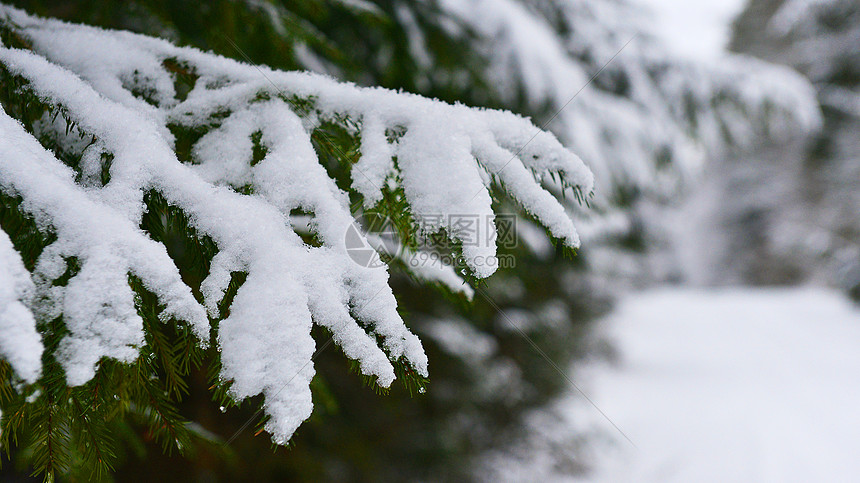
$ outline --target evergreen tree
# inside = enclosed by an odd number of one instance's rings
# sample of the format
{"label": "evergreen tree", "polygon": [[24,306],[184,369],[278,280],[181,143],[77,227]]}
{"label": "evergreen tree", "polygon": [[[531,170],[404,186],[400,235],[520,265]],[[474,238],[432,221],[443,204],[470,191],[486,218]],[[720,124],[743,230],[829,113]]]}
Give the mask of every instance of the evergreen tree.
{"label": "evergreen tree", "polygon": [[[716,282],[734,281],[770,284],[800,283],[809,280],[817,280],[843,288],[856,296],[860,279],[857,205],[860,195],[855,181],[860,173],[856,159],[860,153],[856,140],[860,131],[858,87],[860,83],[860,58],[855,44],[859,35],[860,6],[857,2],[832,0],[816,2],[785,0],[756,0],[751,2],[735,22],[731,49],[789,66],[807,76],[812,83],[822,112],[823,127],[811,137],[801,137],[790,143],[762,143],[754,154],[726,158],[714,171],[713,196],[716,200],[709,216],[715,228],[704,236],[725,240],[726,250],[714,250],[711,264]],[[728,192],[745,194],[741,196],[726,197]]]}
{"label": "evergreen tree", "polygon": [[[154,475],[166,467],[194,478],[215,472],[236,477],[348,478],[466,476],[488,450],[507,450],[522,432],[529,410],[547,402],[565,383],[554,368],[581,354],[585,321],[606,306],[592,276],[602,260],[595,254],[564,261],[577,241],[570,214],[596,246],[638,247],[627,221],[615,233],[605,228],[615,213],[630,214],[640,198],[664,199],[696,171],[700,147],[717,150],[728,137],[741,144],[766,128],[784,136],[810,125],[802,82],[750,94],[747,88],[769,82],[768,67],[756,64],[710,69],[672,59],[652,41],[623,2],[309,2],[222,2],[203,8],[196,2],[80,2],[24,5],[33,12],[159,36],[255,64],[316,70],[346,80],[533,115],[551,128],[601,174],[590,212],[579,207],[591,190],[589,172],[551,136],[512,114],[483,111],[239,64],[148,38],[42,21],[4,6],[3,48],[4,170],[0,170],[5,251],[12,295],[0,300],[26,315],[15,323],[36,328],[44,346],[40,377],[30,351],[6,352],[2,394],[4,448],[19,464],[47,477],[107,478],[119,464],[124,475]],[[426,240],[417,230],[421,215],[517,213],[522,244],[498,252],[515,255],[518,267],[481,282],[493,269],[476,263],[496,246],[469,247],[450,227]],[[390,222],[401,246],[382,271],[362,272],[337,251],[352,215]],[[434,254],[451,253],[463,263],[428,271],[410,266],[410,255],[429,248]],[[282,444],[307,417],[290,450],[261,458],[267,430]],[[186,170],[158,160],[176,158],[206,183],[198,199]],[[385,393],[395,375],[405,383],[379,398],[343,369],[358,371],[369,386]],[[101,330],[103,321],[128,321],[136,330]],[[395,311],[394,296],[410,327],[422,338],[424,350]],[[296,322],[291,328],[254,323],[266,319]],[[410,397],[425,390],[428,358],[433,382],[426,396]],[[156,443],[169,455],[193,456],[190,464],[152,450]],[[289,234],[271,220],[290,219]],[[489,175],[459,182],[471,170]],[[295,247],[277,245],[280,236],[293,239]],[[441,292],[428,298],[428,279]],[[550,42],[534,48],[532,35]],[[540,224],[557,243],[549,246]],[[575,446],[556,455],[563,462]],[[343,353],[328,348],[332,337]]]}

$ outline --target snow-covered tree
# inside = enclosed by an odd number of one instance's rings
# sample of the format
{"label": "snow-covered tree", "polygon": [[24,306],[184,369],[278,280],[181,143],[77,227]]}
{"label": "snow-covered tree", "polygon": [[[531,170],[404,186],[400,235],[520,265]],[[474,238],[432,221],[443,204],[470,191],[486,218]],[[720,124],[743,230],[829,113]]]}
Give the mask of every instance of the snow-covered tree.
{"label": "snow-covered tree", "polygon": [[[707,151],[751,142],[764,132],[786,136],[815,124],[805,82],[763,64],[735,59],[718,66],[700,66],[672,58],[650,37],[633,8],[624,2],[390,1],[219,2],[223,9],[196,9],[197,2],[126,2],[80,9],[92,23],[123,26],[280,67],[309,69],[367,85],[380,85],[474,105],[505,107],[534,116],[597,171],[596,217],[578,206],[593,190],[590,170],[552,135],[519,115],[444,103],[416,95],[337,82],[330,77],[254,66],[146,36],[40,19],[10,7],[2,7],[0,190],[0,225],[12,244],[0,240],[0,304],[0,354],[9,362],[2,392],[5,448],[21,447],[30,464],[47,475],[108,470],[130,424],[141,424],[168,449],[183,451],[208,438],[205,431],[181,418],[176,403],[187,390],[190,367],[204,365],[211,373],[212,391],[224,407],[252,398],[266,413],[259,426],[283,444],[311,413],[316,354],[329,343],[314,344],[312,330],[328,335],[372,385],[385,389],[399,376],[412,391],[421,390],[429,371],[423,346],[402,321],[387,268],[361,267],[350,255],[353,216],[390,220],[404,254],[417,250],[427,220],[469,214],[490,222],[488,232],[465,233],[448,223],[434,224],[462,264],[411,270],[417,279],[435,281],[469,297],[473,285],[496,270],[484,262],[497,254],[492,221],[502,206],[517,209],[533,233],[524,237],[537,261],[523,265],[528,277],[509,274],[488,289],[505,304],[528,307],[518,312],[489,307],[481,324],[437,307],[422,307],[415,324],[439,351],[468,363],[483,386],[470,400],[478,405],[520,392],[510,399],[528,399],[522,360],[494,330],[516,320],[523,330],[561,346],[554,330],[570,321],[576,272],[561,270],[539,224],[562,248],[580,245],[571,216],[597,241],[635,196],[669,197],[697,168]],[[423,288],[402,292],[415,308]],[[410,266],[392,257],[391,263],[410,272]]]}
{"label": "snow-covered tree", "polygon": [[[567,247],[578,247],[578,235],[560,203],[540,185],[539,178],[551,174],[580,198],[591,191],[591,174],[581,160],[527,120],[507,112],[478,110],[384,90],[360,88],[317,75],[280,72],[244,64],[151,38],[34,18],[12,8],[3,8],[4,47],[0,52],[4,87],[0,174],[5,214],[19,223],[2,226],[23,258],[5,257],[30,269],[30,277],[12,264],[7,324],[32,326],[4,332],[2,346],[31,348],[34,319],[46,325],[46,394],[31,397],[47,409],[47,421],[34,427],[50,444],[34,446],[48,462],[47,472],[61,461],[51,440],[61,436],[51,426],[67,423],[53,413],[68,404],[98,408],[111,402],[113,388],[89,395],[104,383],[94,377],[107,358],[119,361],[116,372],[156,379],[135,365],[159,360],[152,338],[165,323],[187,333],[185,354],[168,354],[169,363],[187,364],[196,345],[217,344],[220,368],[218,384],[234,402],[263,393],[267,431],[282,445],[311,412],[314,342],[310,334],[312,322],[326,328],[347,356],[355,360],[363,374],[385,389],[394,381],[396,369],[417,381],[428,376],[427,359],[417,338],[402,324],[385,268],[368,268],[353,261],[348,250],[353,204],[394,218],[440,218],[428,231],[444,230],[457,246],[469,276],[478,279],[492,275],[496,250],[490,191],[494,185],[508,193]],[[184,281],[169,251],[172,236],[180,236],[207,272],[203,280]],[[342,190],[315,153],[312,137],[317,136],[350,167],[351,179]],[[455,214],[479,215],[482,229],[466,232],[451,224]],[[312,240],[304,240],[291,225],[297,214],[308,216]],[[65,379],[71,398],[53,399]],[[19,374],[33,382],[38,372],[28,365]],[[9,419],[7,434],[15,434],[15,420]],[[333,136],[349,140],[343,146]],[[114,406],[130,403],[122,397]]]}
{"label": "snow-covered tree", "polygon": [[[792,67],[809,78],[821,107],[823,128],[812,137],[799,137],[789,143],[762,143],[754,153],[728,157],[716,167],[709,189],[713,202],[706,216],[713,229],[701,235],[717,241],[709,252],[709,270],[714,276],[711,282],[796,283],[812,280],[844,288],[857,294],[860,280],[860,221],[856,207],[860,201],[856,180],[860,174],[858,135],[860,128],[860,59],[857,46],[860,33],[860,7],[856,1],[824,0],[820,1],[754,0],[736,20],[732,44],[734,50]],[[743,195],[729,197],[729,192]]]}

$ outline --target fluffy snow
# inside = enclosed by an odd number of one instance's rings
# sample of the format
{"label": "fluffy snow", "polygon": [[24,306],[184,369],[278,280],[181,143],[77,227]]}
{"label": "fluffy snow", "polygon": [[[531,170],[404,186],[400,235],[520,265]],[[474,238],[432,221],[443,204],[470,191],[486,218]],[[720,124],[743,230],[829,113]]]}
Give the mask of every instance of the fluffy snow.
{"label": "fluffy snow", "polygon": [[[72,170],[57,160],[17,122],[0,110],[0,188],[19,195],[25,200],[25,209],[45,226],[52,226],[58,240],[47,247],[40,256],[34,274],[46,299],[38,309],[43,312],[61,310],[70,333],[60,345],[59,358],[67,373],[68,383],[79,386],[93,377],[97,361],[104,355],[125,361],[133,361],[143,340],[142,322],[134,307],[134,296],[128,284],[128,273],[134,274],[167,305],[165,314],[189,322],[203,341],[208,340],[208,323],[204,312],[181,279],[178,271],[164,248],[147,237],[130,221],[108,205],[89,196],[85,190],[75,184]],[[82,270],[64,287],[50,287],[50,283],[66,270],[65,258],[78,257]]]}
{"label": "fluffy snow", "polygon": [[40,337],[36,330],[34,317],[27,305],[34,294],[35,288],[29,274],[7,235],[0,230],[0,355],[11,364],[14,370],[20,377],[28,382],[34,382],[41,373],[41,356],[43,349]]}
{"label": "fluffy snow", "polygon": [[[716,291],[668,288],[628,296],[599,329],[617,346],[618,364],[593,363],[574,374],[589,396],[636,445],[636,449],[591,408],[575,397],[560,407],[580,430],[589,426],[611,440],[581,453],[581,461],[595,466],[583,481],[606,482],[760,482],[857,481],[860,476],[860,460],[856,457],[860,442],[860,350],[860,309],[835,292],[814,288],[778,289],[741,288]],[[602,438],[592,438],[592,446]]]}

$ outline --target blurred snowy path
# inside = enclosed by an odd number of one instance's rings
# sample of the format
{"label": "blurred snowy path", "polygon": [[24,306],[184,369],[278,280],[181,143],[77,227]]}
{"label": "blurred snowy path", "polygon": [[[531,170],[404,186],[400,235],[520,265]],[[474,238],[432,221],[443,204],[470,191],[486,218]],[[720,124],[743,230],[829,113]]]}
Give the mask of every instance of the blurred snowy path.
{"label": "blurred snowy path", "polygon": [[612,341],[621,358],[616,366],[601,363],[578,369],[574,376],[584,383],[587,395],[638,445],[638,451],[580,401],[573,403],[570,415],[580,426],[585,418],[616,440],[612,444],[594,448],[586,460],[597,465],[586,481],[639,482],[755,482],[860,481],[860,312],[839,294],[819,289],[744,289],[721,291],[666,289],[630,295],[598,329]]}

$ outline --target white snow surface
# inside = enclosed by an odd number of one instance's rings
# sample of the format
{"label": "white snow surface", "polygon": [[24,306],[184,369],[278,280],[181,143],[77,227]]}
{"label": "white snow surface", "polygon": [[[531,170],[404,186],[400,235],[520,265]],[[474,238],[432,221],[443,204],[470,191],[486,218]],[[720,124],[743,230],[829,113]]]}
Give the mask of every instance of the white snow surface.
{"label": "white snow surface", "polygon": [[860,384],[860,310],[838,293],[816,288],[768,289],[740,288],[715,291],[668,288],[628,296],[598,329],[614,343],[620,358],[617,364],[591,363],[573,375],[596,405],[636,444],[636,449],[579,397],[573,397],[559,407],[574,426],[596,431],[609,439],[592,438],[592,446],[580,460],[594,469],[582,481],[605,482],[847,482],[860,480]]}

